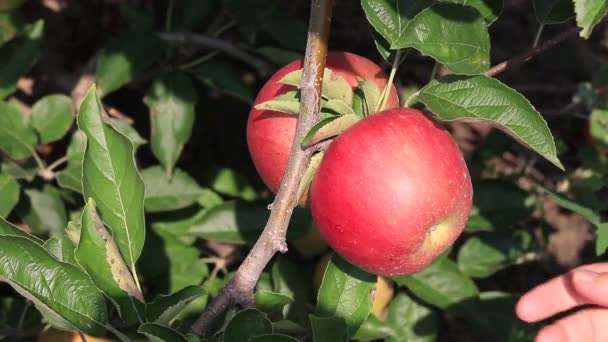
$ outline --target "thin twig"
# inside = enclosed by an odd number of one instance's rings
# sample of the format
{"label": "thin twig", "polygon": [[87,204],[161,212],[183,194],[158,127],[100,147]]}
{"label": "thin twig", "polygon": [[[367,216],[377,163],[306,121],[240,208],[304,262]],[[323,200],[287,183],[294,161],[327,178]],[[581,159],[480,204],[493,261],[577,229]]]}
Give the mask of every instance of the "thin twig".
{"label": "thin twig", "polygon": [[287,228],[294,208],[297,202],[297,194],[300,181],[308,166],[314,149],[302,149],[300,143],[306,134],[318,120],[319,116],[323,71],[325,67],[332,6],[332,0],[311,0],[311,12],[302,80],[300,85],[301,95],[301,102],[294,142],[286,171],[277,194],[273,203],[269,219],[260,237],[236,272],[233,278],[210,303],[206,309],[195,323],[191,327],[192,332],[198,335],[205,334],[215,319],[230,307],[235,305],[252,306],[254,288],[262,272],[273,256],[278,252],[283,253],[287,251],[286,238]]}
{"label": "thin twig", "polygon": [[269,64],[262,60],[240,49],[232,43],[228,41],[205,35],[188,32],[163,32],[158,35],[165,43],[176,45],[190,45],[197,46],[208,49],[218,50],[254,68],[260,75],[265,76],[269,75],[274,68]]}
{"label": "thin twig", "polygon": [[485,76],[491,77],[496,75],[514,66],[525,63],[534,57],[548,49],[553,47],[557,45],[567,39],[577,34],[581,29],[577,27],[573,27],[537,46],[524,53],[513,58],[498,64],[493,67],[489,69],[485,72]]}

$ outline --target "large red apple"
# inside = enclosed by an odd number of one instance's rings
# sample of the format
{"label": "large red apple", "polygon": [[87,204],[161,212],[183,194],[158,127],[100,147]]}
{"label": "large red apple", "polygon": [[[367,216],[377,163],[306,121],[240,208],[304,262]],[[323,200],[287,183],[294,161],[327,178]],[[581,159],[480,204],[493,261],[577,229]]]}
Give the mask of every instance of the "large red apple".
{"label": "large red apple", "polygon": [[[272,76],[263,87],[255,100],[248,118],[247,129],[247,141],[251,157],[256,168],[263,181],[273,192],[277,192],[288,162],[289,155],[294,141],[297,120],[297,116],[269,110],[255,110],[256,105],[274,98],[279,95],[295,89],[295,87],[278,83],[282,78],[289,73],[302,68],[303,64],[302,60],[297,60],[283,67]],[[344,78],[354,89],[358,84],[357,77],[366,80],[375,80],[381,92],[387,82],[387,76],[378,65],[363,57],[348,52],[331,52],[327,54],[326,67],[339,76]],[[393,85],[387,104],[387,108],[399,107],[397,91]]]}
{"label": "large red apple", "polygon": [[472,205],[472,185],[467,167],[460,151],[448,132],[436,122],[419,111],[411,109],[392,109],[362,119],[335,139],[326,152],[310,188],[310,205],[315,223],[331,247],[350,262],[372,273],[389,276],[410,274],[423,269],[451,245],[460,234],[467,220]]}

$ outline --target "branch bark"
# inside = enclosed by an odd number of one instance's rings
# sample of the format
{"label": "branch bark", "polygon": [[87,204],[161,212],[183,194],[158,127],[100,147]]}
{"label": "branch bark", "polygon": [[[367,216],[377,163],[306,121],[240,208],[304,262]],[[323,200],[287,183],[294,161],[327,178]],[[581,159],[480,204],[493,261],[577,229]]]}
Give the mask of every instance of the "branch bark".
{"label": "branch bark", "polygon": [[487,70],[484,74],[485,76],[492,77],[512,67],[525,63],[539,54],[555,46],[569,38],[577,34],[581,29],[577,27],[573,27],[563,32],[539,45],[513,58],[498,64]]}
{"label": "branch bark", "polygon": [[236,305],[253,306],[253,294],[255,286],[262,272],[273,256],[278,252],[284,253],[287,251],[286,238],[287,229],[293,210],[297,203],[297,193],[300,181],[309,164],[314,149],[302,149],[300,143],[306,134],[319,119],[321,92],[323,71],[325,66],[332,8],[332,0],[311,0],[311,11],[302,80],[300,85],[301,95],[301,103],[294,143],[291,152],[287,168],[277,194],[273,203],[269,219],[261,235],[246,258],[240,266],[232,279],[209,304],[206,309],[191,328],[192,332],[197,335],[205,334],[214,320],[230,307]]}
{"label": "branch bark", "polygon": [[218,50],[254,68],[260,75],[265,76],[269,75],[274,68],[269,64],[262,60],[240,49],[230,42],[220,39],[200,34],[189,32],[163,32],[158,34],[161,40],[169,44],[178,45],[185,45],[198,46],[207,49],[211,49]]}

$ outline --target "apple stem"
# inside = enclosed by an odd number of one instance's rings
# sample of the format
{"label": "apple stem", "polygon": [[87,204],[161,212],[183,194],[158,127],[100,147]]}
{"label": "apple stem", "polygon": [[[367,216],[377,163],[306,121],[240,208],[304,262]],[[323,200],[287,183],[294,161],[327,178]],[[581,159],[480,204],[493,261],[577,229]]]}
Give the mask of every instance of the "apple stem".
{"label": "apple stem", "polygon": [[389,75],[389,78],[381,94],[380,99],[377,105],[375,112],[378,112],[384,110],[388,101],[388,97],[390,96],[390,90],[393,85],[394,80],[398,67],[400,63],[402,50],[396,50],[394,61],[393,60],[391,71]]}
{"label": "apple stem", "polygon": [[303,148],[300,143],[319,118],[323,71],[325,67],[332,10],[332,0],[311,0],[311,11],[302,80],[300,85],[301,93],[301,102],[294,142],[290,155],[287,168],[276,196],[273,202],[269,218],[261,235],[231,280],[224,286],[191,327],[192,333],[200,336],[206,334],[214,321],[229,308],[236,305],[250,307],[254,305],[253,295],[255,286],[261,274],[273,256],[278,252],[285,253],[287,249],[286,240],[287,228],[298,199],[297,197],[299,185],[306,171],[315,148]]}

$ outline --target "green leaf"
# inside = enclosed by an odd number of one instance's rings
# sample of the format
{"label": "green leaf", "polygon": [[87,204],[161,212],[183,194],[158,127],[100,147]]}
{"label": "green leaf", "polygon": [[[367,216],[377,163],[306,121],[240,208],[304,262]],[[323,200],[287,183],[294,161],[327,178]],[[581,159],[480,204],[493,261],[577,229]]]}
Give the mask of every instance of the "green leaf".
{"label": "green leaf", "polygon": [[207,62],[189,70],[194,77],[204,84],[215,89],[217,89],[231,96],[248,104],[252,103],[254,98],[254,94],[248,85],[243,81],[241,73],[231,64],[219,62]]}
{"label": "green leaf", "polygon": [[307,167],[298,187],[297,197],[298,201],[302,200],[303,196],[308,193],[312,181],[318,170],[325,153],[322,151],[319,152],[314,154],[313,155],[310,160],[308,167]]}
{"label": "green leaf", "polygon": [[101,221],[96,211],[94,200],[89,199],[82,213],[80,238],[75,252],[75,256],[78,263],[88,274],[97,286],[114,304],[124,322],[131,323],[143,320],[139,313],[143,308],[143,296],[120,253],[114,240]]}
{"label": "green leaf", "polygon": [[429,266],[420,272],[407,276],[393,278],[398,284],[406,286],[410,291],[422,300],[441,309],[460,310],[462,305],[464,309],[468,309],[468,305],[471,300],[477,297],[478,293],[478,289],[473,281],[458,269],[457,265],[452,261],[446,257],[440,257]]}
{"label": "green leaf", "polygon": [[257,194],[254,188],[249,183],[247,179],[233,169],[225,168],[213,168],[208,175],[210,185],[212,189],[222,194],[229,196],[241,198],[248,201],[253,200],[257,198]]}
{"label": "green leaf", "polygon": [[195,117],[195,107],[198,97],[192,83],[188,77],[182,73],[174,72],[163,76],[155,81],[144,99],[145,104],[150,108],[151,138],[151,147],[154,154],[166,170],[168,177],[171,177],[175,165],[186,143],[190,138]]}
{"label": "green leaf", "polygon": [[574,10],[576,14],[576,20],[577,24],[582,30],[579,35],[585,39],[590,36],[593,29],[608,13],[608,0],[573,0],[574,4]]}
{"label": "green leaf", "polygon": [[79,128],[87,135],[87,144],[83,161],[83,168],[82,181],[85,198],[93,198],[97,204],[97,209],[102,220],[108,225],[125,261],[133,269],[136,261],[141,253],[145,239],[144,204],[144,185],[138,173],[135,163],[132,143],[123,135],[119,133],[104,121],[105,113],[94,87],[93,87],[82,102],[77,119]]}
{"label": "green leaf", "polygon": [[0,236],[6,236],[4,235],[23,237],[31,240],[39,245],[43,245],[44,241],[35,236],[28,233],[20,229],[14,225],[4,219],[4,218],[0,217]]}
{"label": "green leaf", "polygon": [[608,148],[608,110],[600,109],[593,109],[589,117],[589,132],[594,142],[600,145],[601,147]]}
{"label": "green leaf", "polygon": [[424,54],[432,57],[456,74],[464,74],[471,75],[483,73],[489,66],[490,39],[488,34],[486,22],[477,10],[471,7],[451,3],[441,2],[421,11],[406,26],[399,40],[390,47],[396,49],[412,47]]}
{"label": "green leaf", "polygon": [[312,330],[313,342],[346,342],[348,339],[347,327],[343,318],[339,317],[318,317],[314,315],[309,315]]}
{"label": "green leaf", "polygon": [[168,326],[171,322],[180,312],[185,307],[194,300],[202,296],[206,296],[206,293],[202,287],[198,286],[188,286],[172,294],[159,296],[151,303],[147,305],[147,316],[148,320],[159,324]]}
{"label": "green leaf", "polygon": [[39,20],[26,28],[23,33],[0,47],[0,99],[3,99],[15,91],[17,82],[37,61],[42,51],[42,39],[44,28],[44,20]]}
{"label": "green leaf", "polygon": [[133,79],[140,76],[151,65],[158,60],[162,52],[162,47],[161,42],[155,32],[151,30],[134,30],[124,32],[110,41],[100,56],[97,62],[96,73],[96,78],[99,87],[104,96],[116,90]]}
{"label": "green leaf", "polygon": [[[260,110],[267,110],[279,112],[294,115],[299,115],[299,111],[300,105],[299,99],[294,97],[281,95],[271,100],[260,103],[255,106],[255,109]],[[286,95],[291,95],[289,91]],[[300,93],[294,91],[293,93]]]}
{"label": "green leaf", "polygon": [[188,342],[185,336],[175,330],[165,326],[155,323],[146,323],[141,325],[138,329],[138,333],[145,335],[150,342]]}
{"label": "green leaf", "polygon": [[503,7],[503,0],[439,0],[441,1],[469,6],[477,9],[488,25],[492,24],[499,16],[501,14]]}
{"label": "green leaf", "polygon": [[386,320],[389,325],[394,331],[394,335],[387,339],[388,342],[434,342],[439,331],[439,321],[436,313],[430,308],[404,293],[398,293],[388,307],[388,315]]}
{"label": "green leaf", "polygon": [[82,180],[83,160],[86,147],[86,135],[80,130],[78,130],[73,133],[69,146],[68,146],[66,155],[67,159],[67,167],[57,175],[57,182],[61,187],[82,193]]}
{"label": "green leaf", "polygon": [[[27,158],[29,159],[15,161],[11,160],[4,160],[1,165],[1,172],[8,174],[12,176],[17,179],[25,180],[29,182],[33,181],[36,176],[38,172],[38,166],[33,158]],[[1,141],[0,144],[1,147]]]}
{"label": "green leaf", "polygon": [[0,149],[4,150],[12,159],[20,159],[31,156],[34,148],[37,142],[37,138],[35,132],[28,124],[27,117],[13,104],[0,100],[0,125]]}
{"label": "green leaf", "polygon": [[359,341],[384,340],[391,336],[395,334],[392,327],[387,324],[387,322],[379,320],[375,315],[371,314],[360,327],[357,332],[352,338],[353,339]]}
{"label": "green leaf", "polygon": [[51,238],[44,243],[44,248],[52,255],[58,260],[62,262],[67,263],[78,266],[75,257],[75,246],[73,242],[66,236],[60,236]]}
{"label": "green leaf", "polygon": [[[331,111],[337,114],[338,115],[356,115],[355,111],[353,109],[350,105],[346,103],[341,100],[336,99],[332,99],[323,104],[323,109]],[[374,83],[375,84],[376,83],[372,81],[372,83]]]}
{"label": "green leaf", "polygon": [[0,268],[0,277],[22,295],[33,302],[37,309],[43,313],[47,318],[67,328],[77,329],[92,335],[100,335],[104,333],[104,327],[108,320],[108,315],[105,300],[102,294],[83,271],[72,265],[60,262],[48,253],[42,246],[27,238],[14,236],[0,236],[0,258],[2,264]]}
{"label": "green leaf", "polygon": [[321,286],[318,293],[315,315],[322,317],[340,317],[344,319],[348,328],[349,335],[353,335],[370,314],[372,306],[372,300],[371,293],[377,282],[377,276],[366,272],[351,264],[334,254],[326,269]]}
{"label": "green leaf", "polygon": [[458,253],[458,266],[466,275],[476,278],[485,278],[506,267],[514,263],[520,257],[524,254],[525,250],[524,242],[522,239],[512,235],[491,233],[471,237],[463,244]]}
{"label": "green leaf", "polygon": [[3,29],[0,29],[0,46],[12,39],[15,38],[15,34],[20,31],[21,31],[25,24],[25,20],[21,11],[12,11],[8,12],[0,12],[0,23],[3,27]]}
{"label": "green leaf", "polygon": [[533,0],[536,16],[541,24],[551,24],[560,23],[568,20],[574,17],[574,8],[572,0]]}
{"label": "green leaf", "polygon": [[20,190],[20,186],[18,182],[11,175],[4,173],[0,173],[0,194],[2,194],[2,199],[0,202],[0,217],[7,217],[11,212],[17,204],[19,200]]}
{"label": "green leaf", "polygon": [[[154,230],[150,230],[146,236],[146,246],[137,265],[138,271],[141,275],[144,284],[151,284],[154,293],[170,294],[191,285],[199,285],[208,272],[206,265],[200,259],[200,252],[193,247],[181,243],[178,237],[167,234],[163,236]],[[190,270],[186,269],[190,266]]]}
{"label": "green leaf", "polygon": [[255,293],[254,297],[256,308],[268,314],[271,314],[277,312],[281,312],[285,306],[293,302],[294,300],[293,298],[285,294],[277,293],[267,290],[259,290]]}
{"label": "green leaf", "polygon": [[133,126],[132,120],[128,119],[121,119],[113,117],[109,117],[109,124],[119,132],[126,136],[133,144],[135,151],[142,145],[146,144],[147,140],[143,139],[137,131]]}
{"label": "green leaf", "polygon": [[[350,106],[353,102],[353,89],[344,78],[334,73],[329,69],[325,67],[324,71],[322,89],[322,95],[325,99],[330,100],[335,99],[340,100]],[[285,76],[278,82],[280,83],[299,87],[302,79],[302,69],[291,72]]]}
{"label": "green leaf", "polygon": [[375,81],[369,80],[365,80],[359,84],[364,96],[363,98],[365,103],[365,117],[375,113],[381,93],[379,88]]}
{"label": "green leaf", "polygon": [[173,17],[173,26],[178,30],[182,30],[193,29],[202,22],[201,20],[212,13],[216,3],[213,1],[185,0],[174,2]]}
{"label": "green leaf", "polygon": [[556,147],[551,132],[543,118],[524,96],[495,79],[484,76],[467,77],[459,76],[448,76],[433,80],[421,90],[419,98],[426,106],[442,120],[448,121],[462,119],[481,120],[491,122],[536,152],[561,169],[565,169],[557,157]]}
{"label": "green leaf", "polygon": [[273,265],[271,273],[274,286],[274,292],[283,294],[293,298],[293,302],[287,305],[283,308],[283,312],[285,319],[290,320],[301,325],[305,325],[308,320],[308,313],[309,298],[312,291],[311,285],[312,274],[305,272],[295,264],[289,260],[283,257],[279,257]]}
{"label": "green leaf", "polygon": [[270,321],[265,314],[258,310],[254,309],[247,309],[239,312],[230,320],[226,326],[223,338],[224,342],[241,342],[255,336],[268,334],[272,333],[272,326]]}
{"label": "green leaf", "polygon": [[361,119],[358,115],[354,114],[345,115],[330,117],[322,120],[313,126],[306,135],[302,141],[303,146],[313,145],[322,141],[341,134]]}
{"label": "green leaf", "polygon": [[362,0],[361,2],[368,21],[379,34],[391,45],[393,45],[400,41],[404,35],[406,29],[415,16],[424,9],[431,5],[432,0]]}
{"label": "green leaf", "polygon": [[[204,214],[200,220],[192,225],[186,234],[209,240],[241,244],[255,241],[264,228],[270,213],[266,204],[260,203],[246,203],[235,201],[229,201],[212,208]],[[304,209],[296,208],[290,222],[290,227],[288,231],[288,239],[292,240],[303,236],[308,230],[312,223],[309,213]]]}
{"label": "green leaf", "polygon": [[64,95],[57,94],[46,96],[39,100],[33,105],[30,120],[30,124],[38,133],[40,137],[40,143],[44,144],[58,140],[64,136],[73,124],[74,119],[74,115],[72,111],[72,101],[70,97]]}
{"label": "green leaf", "polygon": [[180,209],[196,203],[203,190],[194,179],[192,179],[184,170],[176,169],[171,179],[168,179],[166,173],[161,166],[153,166],[141,171],[141,176],[146,187],[145,200],[145,208],[147,212],[159,212]]}
{"label": "green leaf", "polygon": [[29,225],[32,230],[37,233],[49,233],[53,236],[61,236],[68,221],[66,207],[57,189],[50,184],[46,184],[42,190],[31,188],[24,190],[24,195],[16,209],[23,221]]}

